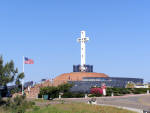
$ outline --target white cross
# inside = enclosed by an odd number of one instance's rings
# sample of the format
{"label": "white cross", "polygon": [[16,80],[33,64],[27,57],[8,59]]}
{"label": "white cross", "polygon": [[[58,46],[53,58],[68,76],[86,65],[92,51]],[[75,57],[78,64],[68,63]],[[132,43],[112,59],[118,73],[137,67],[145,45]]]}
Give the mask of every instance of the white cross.
{"label": "white cross", "polygon": [[85,62],[86,64],[85,57],[86,50],[85,41],[86,43],[89,39],[87,36],[86,38],[85,31],[81,31],[81,38],[78,38],[77,41],[80,42],[81,42],[81,71],[84,71],[85,69]]}

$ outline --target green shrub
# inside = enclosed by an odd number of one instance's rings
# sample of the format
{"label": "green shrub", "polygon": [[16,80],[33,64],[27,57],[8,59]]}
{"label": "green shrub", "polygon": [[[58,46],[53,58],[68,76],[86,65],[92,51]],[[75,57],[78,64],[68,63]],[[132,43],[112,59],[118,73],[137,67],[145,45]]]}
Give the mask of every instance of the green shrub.
{"label": "green shrub", "polygon": [[41,95],[47,95],[50,97],[48,98],[55,99],[53,98],[58,98],[60,92],[61,93],[65,95],[64,97],[67,97],[68,95],[68,98],[72,98],[73,94],[70,92],[69,91],[72,86],[72,84],[65,83],[67,84],[63,84],[58,86],[57,87],[53,86],[44,87],[40,88],[40,92],[38,96],[41,97],[43,96]]}
{"label": "green shrub", "polygon": [[65,83],[67,84],[62,84],[58,86],[59,92],[63,93],[68,92],[69,92],[70,88],[74,85],[72,84]]}
{"label": "green shrub", "polygon": [[80,98],[85,97],[85,94],[83,93],[75,93],[74,96],[74,98]]}
{"label": "green shrub", "polygon": [[106,96],[111,96],[112,92],[113,92],[112,88],[107,88],[106,91]]}
{"label": "green shrub", "polygon": [[149,88],[134,88],[133,93],[136,94],[143,94],[147,92],[147,90],[150,90]]}
{"label": "green shrub", "polygon": [[[85,94],[83,93],[77,92],[79,93],[73,93],[69,91],[70,89],[73,85],[71,84],[63,84],[56,87],[54,86],[47,87],[44,87],[40,89],[40,92],[38,96],[39,97],[41,98],[43,94],[44,95],[48,95],[50,99],[51,98],[58,98],[60,92],[61,94],[62,92],[62,97],[65,98],[79,98],[84,97]],[[106,94],[108,94],[105,96],[111,96],[112,92],[114,95],[115,96],[121,96],[127,94],[142,94],[146,93],[148,89],[150,90],[150,88],[107,88],[106,90]],[[98,97],[103,95],[101,95],[94,94],[89,96],[94,97],[96,97],[94,96]]]}
{"label": "green shrub", "polygon": [[84,97],[85,94],[83,93],[75,93],[69,92],[65,92],[62,96],[62,98],[80,98]]}
{"label": "green shrub", "polygon": [[146,90],[150,90],[150,88],[107,88],[106,92],[107,90],[107,96],[111,96],[112,91],[113,92],[115,96],[121,96],[127,94],[144,94],[148,91]]}
{"label": "green shrub", "polygon": [[52,86],[46,86],[48,87],[44,87],[40,88],[40,94],[38,95],[48,95],[50,99],[51,98],[53,98],[51,99],[56,98],[59,96],[59,91],[58,87]]}
{"label": "green shrub", "polygon": [[62,96],[62,98],[73,98],[73,93],[71,92],[65,92]]}
{"label": "green shrub", "polygon": [[101,97],[103,95],[99,94],[92,94],[87,97]]}
{"label": "green shrub", "polygon": [[5,100],[4,102],[1,96],[0,98],[0,105],[1,107],[4,103],[5,105]]}
{"label": "green shrub", "polygon": [[35,103],[33,102],[27,101],[25,100],[25,96],[18,96],[12,99],[10,98],[8,98],[5,104],[4,109],[11,111],[13,113],[25,113],[26,110],[33,107],[34,104],[35,106]]}

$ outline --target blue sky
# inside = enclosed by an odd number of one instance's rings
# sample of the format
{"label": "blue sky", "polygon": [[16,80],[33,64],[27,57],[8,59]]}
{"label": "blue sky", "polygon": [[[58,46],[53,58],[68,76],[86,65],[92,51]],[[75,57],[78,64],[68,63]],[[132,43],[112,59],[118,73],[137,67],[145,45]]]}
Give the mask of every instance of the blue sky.
{"label": "blue sky", "polygon": [[17,68],[18,66],[20,73],[22,70],[22,56],[26,56],[35,60],[35,65],[25,65],[25,75],[26,73],[25,81],[33,80],[34,81],[38,81],[44,78],[50,79],[62,73],[72,72],[72,64],[80,64],[80,44],[76,42],[76,38],[80,37],[80,31],[84,29],[91,40],[87,43],[87,64],[91,64],[94,65],[94,71],[107,74],[114,77],[131,77],[144,78],[145,82],[150,81],[150,12],[150,0],[4,0],[0,2],[0,52],[3,56],[5,61],[9,61],[13,59]]}

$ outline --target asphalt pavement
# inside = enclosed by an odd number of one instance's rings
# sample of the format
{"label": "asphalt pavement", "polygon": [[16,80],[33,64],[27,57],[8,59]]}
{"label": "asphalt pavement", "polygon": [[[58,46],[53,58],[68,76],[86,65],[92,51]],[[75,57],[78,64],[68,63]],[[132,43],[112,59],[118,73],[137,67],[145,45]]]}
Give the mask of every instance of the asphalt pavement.
{"label": "asphalt pavement", "polygon": [[[143,110],[150,111],[150,94],[141,94],[137,95],[130,95],[122,96],[106,97],[96,97],[97,103],[98,104],[111,105],[125,107],[129,108],[133,108]],[[86,98],[88,99],[82,98],[72,98],[68,99],[69,98],[63,100],[70,101],[79,102],[83,102],[87,103],[91,98]]]}

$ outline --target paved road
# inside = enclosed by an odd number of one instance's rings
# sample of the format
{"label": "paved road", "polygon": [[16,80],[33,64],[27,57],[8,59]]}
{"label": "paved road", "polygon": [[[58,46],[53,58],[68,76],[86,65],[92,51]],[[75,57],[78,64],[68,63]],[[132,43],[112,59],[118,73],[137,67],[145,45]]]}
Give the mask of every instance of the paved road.
{"label": "paved road", "polygon": [[[100,104],[114,105],[118,106],[127,107],[139,109],[146,110],[150,111],[150,94],[148,95],[149,94],[144,94],[142,95],[129,95],[125,96],[111,97],[98,97],[97,99],[97,103]],[[75,98],[73,99],[64,99],[67,101],[71,101],[82,102],[86,102],[87,104],[88,100],[90,100],[89,98],[87,99],[79,98]]]}

